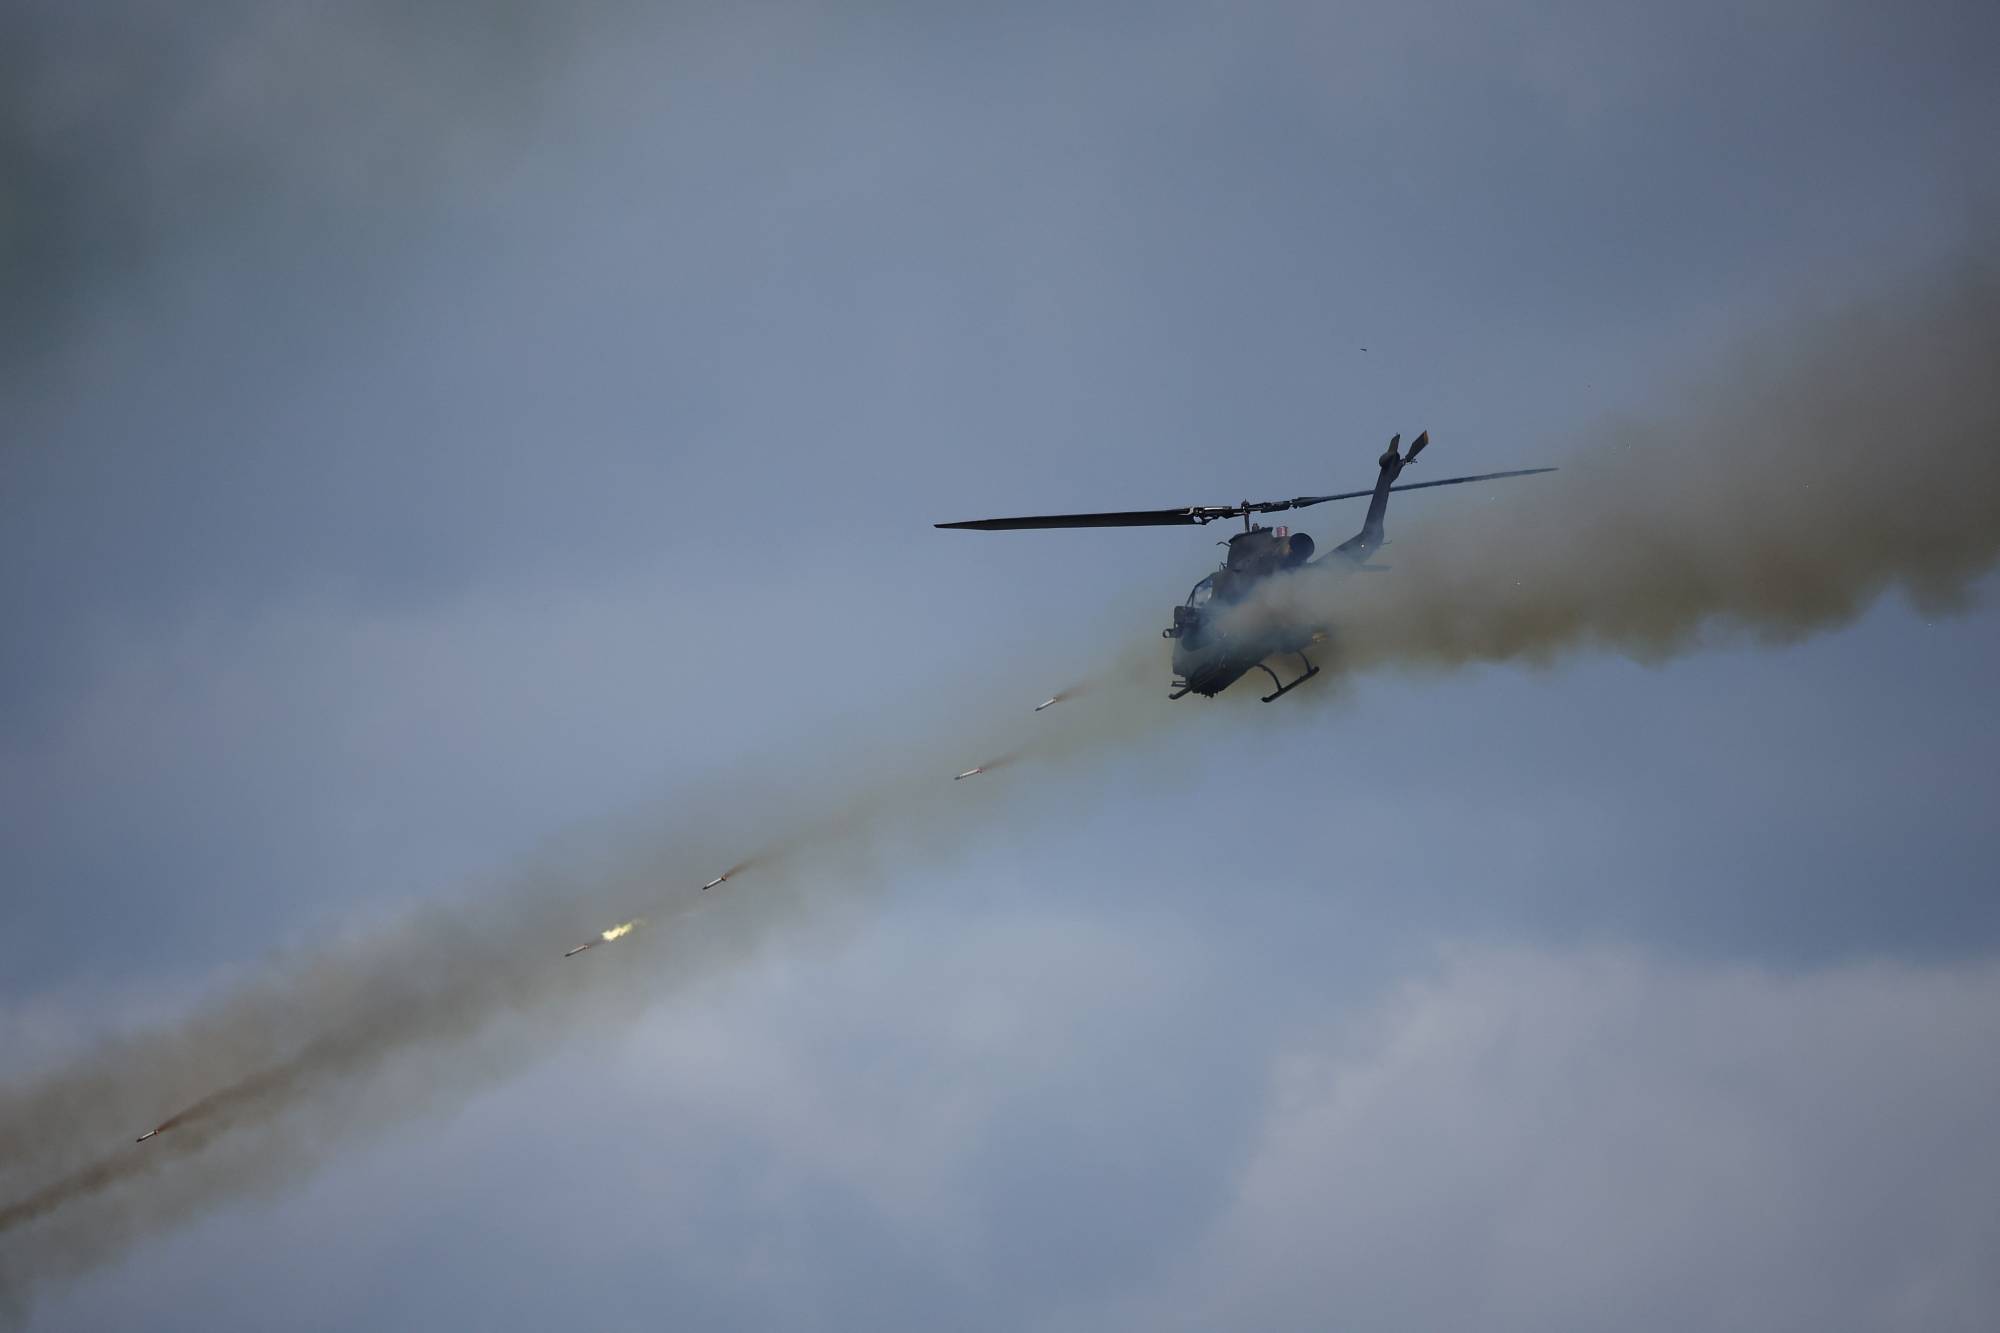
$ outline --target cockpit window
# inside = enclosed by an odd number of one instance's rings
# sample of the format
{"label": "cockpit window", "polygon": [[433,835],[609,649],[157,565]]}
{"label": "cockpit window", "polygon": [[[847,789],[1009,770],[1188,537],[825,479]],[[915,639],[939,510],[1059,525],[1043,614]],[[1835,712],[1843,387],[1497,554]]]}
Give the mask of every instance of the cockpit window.
{"label": "cockpit window", "polygon": [[1191,607],[1201,607],[1208,603],[1213,595],[1213,587],[1212,576],[1204,578],[1194,586],[1187,600],[1187,605]]}

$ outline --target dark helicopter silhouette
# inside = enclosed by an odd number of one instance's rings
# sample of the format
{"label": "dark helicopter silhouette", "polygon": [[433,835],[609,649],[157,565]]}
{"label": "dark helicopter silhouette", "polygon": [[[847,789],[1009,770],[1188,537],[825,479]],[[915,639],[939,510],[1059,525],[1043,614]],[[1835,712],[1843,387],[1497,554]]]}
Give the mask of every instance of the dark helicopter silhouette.
{"label": "dark helicopter silhouette", "polygon": [[[1243,517],[1245,530],[1230,536],[1223,565],[1196,584],[1184,604],[1173,607],[1173,623],[1161,633],[1175,642],[1171,661],[1176,675],[1172,699],[1193,692],[1213,697],[1253,670],[1265,670],[1277,688],[1262,701],[1271,702],[1319,673],[1305,651],[1330,636],[1325,626],[1300,623],[1281,614],[1251,614],[1243,609],[1254,591],[1274,579],[1383,568],[1367,562],[1384,543],[1384,517],[1390,492],[1549,473],[1555,468],[1532,468],[1403,484],[1397,479],[1429,444],[1428,431],[1415,438],[1406,454],[1399,452],[1400,435],[1393,436],[1379,463],[1379,476],[1371,490],[1224,506],[1032,516],[936,524],[937,528],[989,530],[1176,525],[1204,525],[1214,520]],[[1364,496],[1370,501],[1360,532],[1318,559],[1309,534],[1251,524],[1250,515],[1271,513]],[[1298,656],[1304,669],[1287,684],[1266,663],[1273,656]]]}

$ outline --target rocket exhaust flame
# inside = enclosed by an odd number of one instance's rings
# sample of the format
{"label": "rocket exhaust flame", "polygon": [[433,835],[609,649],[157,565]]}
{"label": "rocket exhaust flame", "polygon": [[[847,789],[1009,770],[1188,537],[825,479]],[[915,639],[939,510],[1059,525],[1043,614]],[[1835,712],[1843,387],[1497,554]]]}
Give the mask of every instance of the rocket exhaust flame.
{"label": "rocket exhaust flame", "polygon": [[634,919],[616,925],[601,932],[598,938],[587,941],[565,952],[564,957],[570,957],[603,943],[617,940],[628,934],[640,923],[640,919]]}

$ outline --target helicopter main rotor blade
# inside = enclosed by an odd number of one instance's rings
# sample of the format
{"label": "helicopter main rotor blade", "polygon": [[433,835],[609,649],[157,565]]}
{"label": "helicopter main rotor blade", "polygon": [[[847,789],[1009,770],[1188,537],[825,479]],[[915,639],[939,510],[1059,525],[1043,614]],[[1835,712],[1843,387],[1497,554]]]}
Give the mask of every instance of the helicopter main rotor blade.
{"label": "helicopter main rotor blade", "polygon": [[[1395,492],[1541,474],[1556,471],[1555,467],[1540,467],[1392,485],[1390,491]],[[1322,496],[1300,497],[1290,501],[1276,502],[1268,506],[1251,506],[1255,512],[1270,512],[1280,509],[1304,507],[1330,501],[1371,497],[1373,489]]]}
{"label": "helicopter main rotor blade", "polygon": [[[1329,495],[1296,497],[1288,500],[1221,506],[1193,506],[1184,508],[1029,516],[934,524],[936,528],[987,531],[1072,528],[1201,525],[1219,519],[1290,510],[1332,501],[1370,497],[1374,492],[1370,489]],[[1541,474],[1557,470],[1551,466],[1393,485],[1390,491],[1401,491]]]}
{"label": "helicopter main rotor blade", "polygon": [[1198,525],[1226,515],[1197,508],[1170,509],[1029,516],[934,524],[936,528],[998,531],[1029,529],[1179,525]]}

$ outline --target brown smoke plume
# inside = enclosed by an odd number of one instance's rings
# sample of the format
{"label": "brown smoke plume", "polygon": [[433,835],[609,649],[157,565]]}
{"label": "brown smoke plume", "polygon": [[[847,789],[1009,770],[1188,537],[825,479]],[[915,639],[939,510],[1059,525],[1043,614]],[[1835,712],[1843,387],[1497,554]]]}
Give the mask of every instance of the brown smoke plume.
{"label": "brown smoke plume", "polygon": [[1891,588],[1929,610],[1956,607],[2000,554],[2000,273],[1966,265],[1908,293],[1880,297],[1772,330],[1733,352],[1723,369],[1688,387],[1676,408],[1658,423],[1614,422],[1587,439],[1585,451],[1563,460],[1556,475],[1497,485],[1489,503],[1468,503],[1463,493],[1432,502],[1422,524],[1398,525],[1398,501],[1390,506],[1391,574],[1285,580],[1248,613],[1301,617],[1334,627],[1339,664],[1349,669],[1548,660],[1564,652],[1597,648],[1651,661],[1731,636],[1778,643],[1850,621]]}

